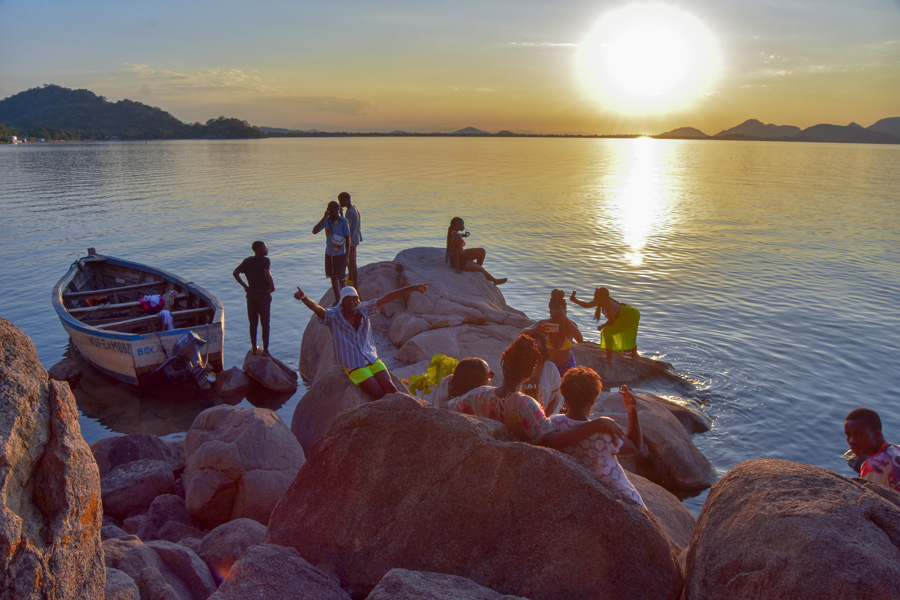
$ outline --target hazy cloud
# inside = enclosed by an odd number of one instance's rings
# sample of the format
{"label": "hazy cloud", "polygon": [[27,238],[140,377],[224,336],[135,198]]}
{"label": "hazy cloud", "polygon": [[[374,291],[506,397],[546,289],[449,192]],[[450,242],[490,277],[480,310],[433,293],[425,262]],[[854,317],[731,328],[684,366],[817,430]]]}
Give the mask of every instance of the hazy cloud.
{"label": "hazy cloud", "polygon": [[313,96],[308,97],[295,97],[286,99],[290,102],[324,112],[354,116],[364,115],[370,109],[376,107],[375,103],[369,100],[345,97]]}
{"label": "hazy cloud", "polygon": [[265,85],[257,75],[240,70],[217,67],[210,69],[187,71],[177,71],[162,69],[156,69],[148,65],[125,63],[124,67],[127,71],[141,79],[143,86],[150,86],[156,94],[182,94],[186,92],[203,93],[220,93],[224,92],[262,94],[272,93],[275,89]]}

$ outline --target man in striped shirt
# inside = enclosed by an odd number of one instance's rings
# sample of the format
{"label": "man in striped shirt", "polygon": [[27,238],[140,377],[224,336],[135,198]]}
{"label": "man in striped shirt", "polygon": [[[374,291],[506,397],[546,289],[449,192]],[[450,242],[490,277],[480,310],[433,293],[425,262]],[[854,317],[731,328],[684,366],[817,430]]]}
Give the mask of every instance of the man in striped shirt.
{"label": "man in striped shirt", "polygon": [[320,322],[328,326],[332,330],[334,355],[335,361],[344,367],[345,372],[353,383],[360,387],[376,400],[396,391],[389,372],[383,362],[378,358],[372,334],[370,315],[377,314],[381,307],[414,291],[425,294],[429,283],[417,285],[407,286],[388,293],[376,300],[361,302],[357,291],[354,287],[348,286],[341,289],[338,304],[330,309],[325,309],[309,297],[298,287],[294,297],[302,302],[315,313]]}

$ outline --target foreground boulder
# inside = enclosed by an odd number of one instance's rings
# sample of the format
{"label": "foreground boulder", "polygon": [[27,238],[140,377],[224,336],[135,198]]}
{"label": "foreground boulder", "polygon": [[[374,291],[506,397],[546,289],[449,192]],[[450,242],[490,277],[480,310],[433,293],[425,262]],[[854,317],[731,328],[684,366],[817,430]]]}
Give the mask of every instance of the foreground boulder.
{"label": "foreground boulder", "polygon": [[220,582],[227,577],[232,566],[249,548],[263,542],[266,532],[266,527],[260,523],[251,519],[241,518],[220,525],[204,536],[198,546],[197,552],[207,565],[216,581]]}
{"label": "foreground boulder", "polygon": [[276,507],[269,522],[267,542],[296,548],[309,563],[332,565],[346,590],[354,597],[364,597],[392,567],[462,576],[499,593],[543,599],[677,598],[681,590],[681,574],[674,551],[654,519],[645,510],[568,457],[552,450],[513,441],[502,424],[433,408],[408,395],[395,394],[341,414],[328,434],[315,445],[303,469]]}
{"label": "foreground boulder", "polygon": [[3,576],[0,597],[20,599],[90,599],[103,598],[106,574],[100,536],[102,521],[100,476],[91,452],[81,435],[76,405],[68,384],[50,380],[40,363],[33,343],[23,332],[0,317],[0,490],[0,571]]}
{"label": "foreground boulder", "polygon": [[657,520],[662,530],[679,554],[690,544],[696,522],[696,518],[681,502],[676,496],[660,486],[634,473],[629,473],[628,477],[641,496],[648,510]]}
{"label": "foreground boulder", "polygon": [[320,600],[350,600],[350,596],[345,592],[327,575],[303,559],[295,549],[272,545],[264,544],[251,547],[239,561],[235,563],[228,578],[210,598],[212,600],[245,600],[253,598],[264,598],[268,600],[292,600],[304,598]]}
{"label": "foreground boulder", "polygon": [[367,600],[527,600],[520,597],[500,594],[462,577],[437,573],[411,571],[404,569],[391,569],[365,599]]}
{"label": "foreground boulder", "polygon": [[185,437],[186,468],[184,473],[185,499],[189,514],[201,523],[211,527],[243,516],[265,524],[277,501],[293,480],[305,460],[303,451],[298,441],[276,413],[267,409],[247,409],[221,405],[203,411],[195,420]]}
{"label": "foreground boulder", "polygon": [[209,570],[200,558],[186,547],[166,542],[155,541],[145,545],[136,535],[122,538],[111,538],[103,542],[106,564],[110,568],[119,570],[131,578],[137,587],[141,600],[205,600],[215,589]]}
{"label": "foreground boulder", "polygon": [[900,588],[900,494],[885,487],[872,492],[869,484],[849,479],[817,467],[776,459],[762,459],[740,463],[713,487],[700,515],[686,559],[687,569],[686,596],[688,600],[714,598],[718,600],[773,598],[789,598],[796,600],[897,598]]}
{"label": "foreground boulder", "polygon": [[[633,456],[620,458],[620,462],[628,470],[639,474],[660,485],[681,498],[693,496],[710,487],[717,479],[716,471],[710,462],[694,444],[684,426],[663,401],[653,394],[635,393],[644,442],[641,453]],[[621,394],[616,392],[603,395],[593,408],[594,413],[613,417],[624,430],[627,419]]]}

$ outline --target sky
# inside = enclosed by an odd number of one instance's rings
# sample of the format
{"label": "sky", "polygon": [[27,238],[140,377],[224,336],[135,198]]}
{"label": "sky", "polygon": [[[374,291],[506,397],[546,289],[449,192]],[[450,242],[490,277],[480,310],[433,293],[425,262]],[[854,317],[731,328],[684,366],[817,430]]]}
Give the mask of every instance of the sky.
{"label": "sky", "polygon": [[[112,101],[128,99],[161,108],[184,122],[202,122],[219,116],[236,117],[258,126],[361,132],[451,132],[468,126],[483,130],[565,134],[654,134],[689,125],[711,135],[749,119],[804,128],[821,123],[870,125],[882,118],[900,116],[900,0],[686,0],[656,3],[571,0],[386,0],[258,0],[251,2],[196,0],[129,2],[102,0],[0,0],[0,99],[46,84],[89,90]],[[660,87],[676,75],[675,87]]]}

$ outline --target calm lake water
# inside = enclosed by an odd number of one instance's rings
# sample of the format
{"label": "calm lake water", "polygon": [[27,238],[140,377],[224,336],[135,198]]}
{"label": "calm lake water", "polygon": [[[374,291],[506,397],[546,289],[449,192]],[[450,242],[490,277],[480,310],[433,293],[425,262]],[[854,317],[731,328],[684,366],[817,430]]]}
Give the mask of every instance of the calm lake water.
{"label": "calm lake water", "polygon": [[[747,458],[776,457],[815,464],[846,475],[842,421],[848,410],[865,405],[880,412],[888,439],[900,440],[900,317],[895,307],[900,279],[900,147],[876,145],[597,139],[330,138],[239,141],[0,145],[0,253],[3,262],[0,313],[31,336],[47,369],[61,358],[68,340],[49,303],[52,286],[89,245],[100,252],[158,266],[198,282],[219,297],[226,307],[226,367],[240,364],[249,345],[243,295],[230,273],[258,238],[268,243],[277,290],[273,306],[273,354],[295,368],[309,312],[289,297],[296,284],[317,298],[329,288],[322,269],[323,238],[309,233],[330,200],[346,189],[361,209],[364,239],[359,263],[389,260],[408,246],[442,246],[450,217],[463,216],[472,235],[470,244],[487,248],[487,268],[510,281],[501,288],[509,304],[536,318],[544,315],[550,288],[579,289],[585,297],[600,284],[642,311],[639,348],[648,356],[664,359],[697,384],[698,397],[715,423],[711,432],[693,438],[721,473]],[[161,403],[111,401],[105,406],[82,407],[81,426],[88,443],[116,432],[139,430],[179,437],[195,413]],[[589,311],[572,306],[569,311],[589,340],[598,338]],[[301,393],[274,407],[288,424]],[[696,512],[703,498],[686,501]]]}

